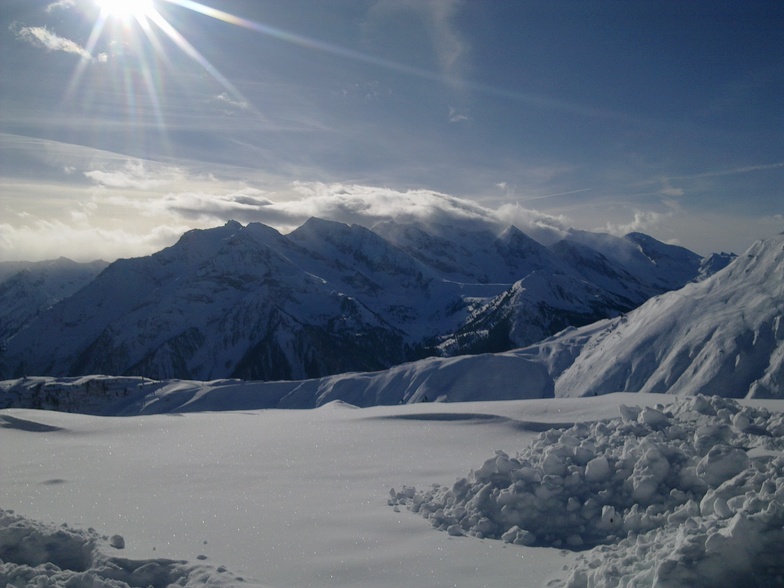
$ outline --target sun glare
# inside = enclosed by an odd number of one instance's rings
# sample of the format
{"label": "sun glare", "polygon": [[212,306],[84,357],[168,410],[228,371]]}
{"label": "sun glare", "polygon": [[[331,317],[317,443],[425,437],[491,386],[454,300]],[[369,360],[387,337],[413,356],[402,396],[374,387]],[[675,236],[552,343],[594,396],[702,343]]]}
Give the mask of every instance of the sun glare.
{"label": "sun glare", "polygon": [[95,0],[100,10],[109,16],[122,19],[129,18],[144,18],[150,15],[154,9],[152,0]]}

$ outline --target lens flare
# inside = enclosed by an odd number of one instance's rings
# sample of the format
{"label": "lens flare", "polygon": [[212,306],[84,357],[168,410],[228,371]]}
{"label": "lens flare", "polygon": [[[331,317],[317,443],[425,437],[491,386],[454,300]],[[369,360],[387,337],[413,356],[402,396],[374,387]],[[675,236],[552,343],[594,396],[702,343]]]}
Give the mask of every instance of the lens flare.
{"label": "lens flare", "polygon": [[96,4],[104,14],[110,17],[122,19],[126,19],[133,18],[138,19],[145,18],[154,11],[152,0],[95,0]]}

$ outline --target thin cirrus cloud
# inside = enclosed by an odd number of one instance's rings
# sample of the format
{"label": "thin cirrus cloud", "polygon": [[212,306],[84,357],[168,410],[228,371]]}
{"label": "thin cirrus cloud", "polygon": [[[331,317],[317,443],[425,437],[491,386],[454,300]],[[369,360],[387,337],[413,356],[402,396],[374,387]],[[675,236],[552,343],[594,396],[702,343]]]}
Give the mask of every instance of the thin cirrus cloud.
{"label": "thin cirrus cloud", "polygon": [[41,47],[51,51],[60,51],[78,55],[86,60],[92,60],[93,56],[83,47],[77,43],[69,39],[62,37],[45,27],[39,26],[22,27],[15,31],[18,39],[36,46]]}
{"label": "thin cirrus cloud", "polygon": [[234,98],[227,93],[229,92],[222,92],[214,97],[214,101],[220,104],[236,109],[245,111],[250,109],[250,106],[248,102],[244,100]]}
{"label": "thin cirrus cloud", "polygon": [[454,84],[459,82],[466,70],[470,46],[453,22],[462,4],[459,0],[433,0],[429,2],[422,2],[418,0],[379,0],[368,11],[368,15],[363,27],[367,39],[372,39],[382,30],[388,26],[390,19],[402,13],[416,14],[427,28],[434,57],[442,75],[446,77]]}

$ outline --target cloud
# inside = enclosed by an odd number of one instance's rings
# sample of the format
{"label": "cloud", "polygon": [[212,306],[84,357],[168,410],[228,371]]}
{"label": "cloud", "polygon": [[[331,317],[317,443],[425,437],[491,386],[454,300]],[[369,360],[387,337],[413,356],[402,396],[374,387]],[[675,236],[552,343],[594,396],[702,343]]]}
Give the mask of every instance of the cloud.
{"label": "cloud", "polygon": [[311,217],[315,217],[370,227],[385,220],[406,223],[418,222],[426,225],[443,224],[460,226],[469,229],[488,229],[498,232],[512,224],[543,242],[553,242],[562,237],[568,227],[566,219],[523,208],[516,204],[506,204],[496,209],[487,208],[473,201],[437,192],[423,189],[401,191],[388,188],[339,183],[297,182],[293,184],[294,198],[287,194],[287,200],[275,199],[278,195],[247,187],[228,194],[211,194],[204,192],[190,192],[172,193],[161,199],[138,201],[119,196],[111,199],[112,204],[121,205],[120,198],[129,206],[145,209],[149,215],[159,218],[166,213],[207,224],[222,222],[232,219],[242,222],[260,222],[272,226],[285,233],[299,226]]}
{"label": "cloud", "polygon": [[67,9],[71,8],[75,6],[75,0],[58,0],[51,3],[46,7],[45,12],[49,13],[55,10],[62,9]]}
{"label": "cloud", "polygon": [[565,237],[567,232],[571,225],[568,218],[562,215],[551,215],[534,209],[522,207],[517,203],[508,203],[500,206],[493,214],[498,219],[502,226],[508,226],[513,225],[525,232],[533,238],[544,244],[549,245]]}
{"label": "cloud", "polygon": [[142,160],[128,160],[121,166],[110,169],[102,169],[86,171],[84,175],[96,183],[105,187],[145,189],[159,188],[182,180],[185,176],[184,172],[177,167],[158,166],[154,169],[149,169]]}
{"label": "cloud", "polygon": [[608,222],[603,229],[596,230],[603,230],[611,234],[622,236],[632,232],[647,232],[658,228],[672,216],[672,213],[662,213],[650,211],[635,210],[633,221],[623,224],[613,224]]}
{"label": "cloud", "polygon": [[457,123],[469,121],[470,117],[465,113],[453,107],[449,107],[449,123]]}
{"label": "cloud", "polygon": [[418,15],[422,23],[426,26],[435,58],[442,74],[455,80],[461,76],[466,65],[466,58],[471,48],[456,26],[455,19],[463,3],[462,0],[431,0],[424,2],[420,0],[380,0],[368,11],[368,22],[364,24],[366,31],[385,30],[389,18],[403,11]]}
{"label": "cloud", "polygon": [[135,232],[121,228],[110,228],[96,227],[85,224],[86,217],[76,212],[70,222],[46,220],[38,220],[22,225],[0,224],[0,261],[25,259],[31,261],[50,259],[62,256],[78,261],[90,261],[100,258],[110,261],[122,257],[148,255],[174,243],[183,233],[192,227],[184,225],[160,225],[147,230]]}
{"label": "cloud", "polygon": [[454,18],[462,4],[461,0],[436,0],[429,2],[416,2],[421,6],[428,10],[434,47],[442,69],[445,73],[456,75],[460,73],[461,61],[468,52],[469,46],[454,26]]}
{"label": "cloud", "polygon": [[18,38],[35,46],[41,47],[51,51],[61,51],[78,55],[87,61],[93,59],[89,52],[77,43],[69,39],[59,36],[45,27],[23,27],[15,31]]}
{"label": "cloud", "polygon": [[662,185],[661,189],[659,190],[659,194],[670,197],[674,198],[678,198],[684,195],[685,191],[681,188],[673,187],[669,178],[664,177],[659,180]]}
{"label": "cloud", "polygon": [[186,192],[169,194],[154,205],[160,209],[186,218],[206,220],[210,219],[223,220],[233,219],[248,222],[256,219],[264,208],[273,205],[272,201],[264,197],[262,191],[247,187],[244,191],[225,195],[216,195],[203,192]]}
{"label": "cloud", "polygon": [[694,174],[681,176],[674,176],[669,179],[681,180],[706,178],[749,173],[761,171],[767,171],[784,168],[784,162],[775,162],[777,163],[743,166]]}
{"label": "cloud", "polygon": [[249,103],[245,100],[233,98],[226,92],[224,92],[214,97],[214,101],[218,102],[236,109],[243,110],[248,110],[250,107]]}

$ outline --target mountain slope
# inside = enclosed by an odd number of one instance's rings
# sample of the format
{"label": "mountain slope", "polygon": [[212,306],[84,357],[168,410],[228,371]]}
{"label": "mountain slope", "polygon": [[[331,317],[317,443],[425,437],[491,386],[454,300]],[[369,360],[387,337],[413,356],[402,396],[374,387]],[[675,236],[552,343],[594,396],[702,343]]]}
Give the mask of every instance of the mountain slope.
{"label": "mountain slope", "polygon": [[22,262],[0,262],[0,342],[7,339],[22,329],[41,312],[73,294],[94,279],[109,263],[98,261],[87,263],[78,263],[66,258],[60,258],[56,260],[26,263]]}
{"label": "mountain slope", "polygon": [[782,397],[784,391],[784,234],[757,243],[723,270],[703,281],[654,298],[622,317],[561,334],[523,351],[521,355],[547,361],[554,377],[557,396],[583,396],[619,391],[662,392],[688,395],[707,393],[733,397]]}
{"label": "mountain slope", "polygon": [[177,244],[149,257],[115,262],[90,285],[55,307],[11,340],[3,360],[7,370],[16,373],[74,374],[101,373],[208,379],[226,375],[266,379],[308,377],[334,369],[376,369],[404,361],[401,333],[354,299],[332,289],[321,279],[303,271],[271,244],[286,239],[270,228],[254,225],[247,228],[232,222],[223,227],[186,233]]}
{"label": "mountain slope", "polygon": [[535,271],[516,283],[506,291],[472,313],[465,322],[454,334],[444,338],[438,345],[445,355],[484,352],[498,352],[530,345],[570,326],[582,326],[604,318],[616,316],[623,311],[632,308],[631,302],[587,281],[567,275]]}
{"label": "mountain slope", "polygon": [[699,273],[701,262],[700,256],[682,247],[666,244],[640,233],[630,233],[622,237],[571,229],[565,239],[586,245],[611,260],[619,264],[639,281],[652,286],[657,294],[682,287]]}

